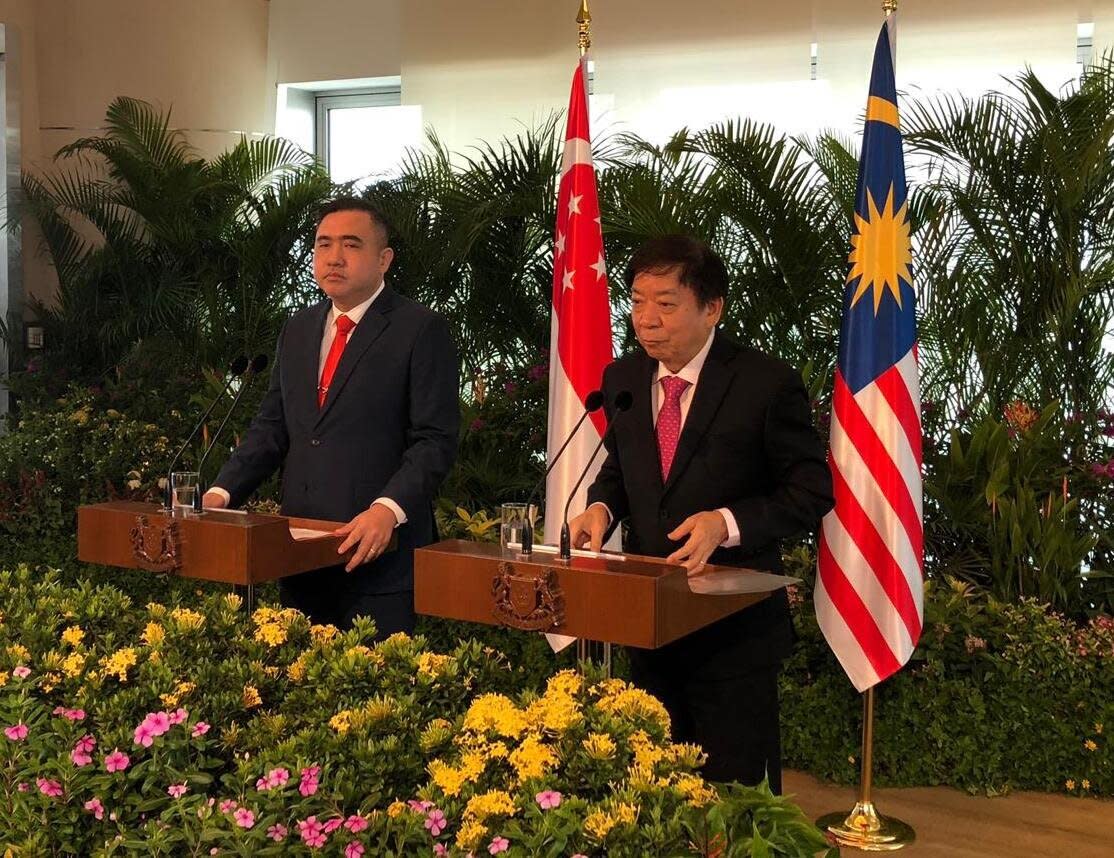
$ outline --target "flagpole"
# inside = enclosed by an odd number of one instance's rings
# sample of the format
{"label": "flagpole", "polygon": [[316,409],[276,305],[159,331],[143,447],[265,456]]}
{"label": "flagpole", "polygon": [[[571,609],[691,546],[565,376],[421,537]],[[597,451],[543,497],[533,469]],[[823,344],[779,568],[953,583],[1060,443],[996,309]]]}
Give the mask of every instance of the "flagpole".
{"label": "flagpole", "polygon": [[[839,846],[870,852],[887,852],[901,850],[915,841],[915,830],[904,821],[879,814],[873,803],[872,792],[874,698],[874,685],[863,692],[863,717],[860,784],[858,800],[850,814],[842,811],[826,814],[817,820],[817,826],[832,836]],[[882,0],[882,9],[887,20],[897,11],[898,0]],[[892,31],[890,37],[892,51],[894,43]]]}

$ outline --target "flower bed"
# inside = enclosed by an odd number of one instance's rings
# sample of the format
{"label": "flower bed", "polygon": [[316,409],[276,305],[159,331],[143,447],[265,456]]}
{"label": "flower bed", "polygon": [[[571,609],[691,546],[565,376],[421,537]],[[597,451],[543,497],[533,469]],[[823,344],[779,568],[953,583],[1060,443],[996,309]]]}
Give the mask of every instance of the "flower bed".
{"label": "flower bed", "polygon": [[397,635],[374,647],[368,621],[348,633],[310,624],[297,612],[263,607],[249,617],[233,595],[212,596],[191,608],[152,603],[140,609],[112,587],[68,586],[25,569],[0,573],[0,723],[5,734],[0,740],[0,845],[34,854],[196,854],[465,855],[813,855],[826,849],[823,839],[793,805],[762,788],[714,787],[699,777],[701,751],[668,742],[668,718],[659,701],[619,680],[592,681],[568,670],[553,675],[543,691],[517,691],[518,671],[499,653],[470,640],[445,653],[429,652],[422,639]]}

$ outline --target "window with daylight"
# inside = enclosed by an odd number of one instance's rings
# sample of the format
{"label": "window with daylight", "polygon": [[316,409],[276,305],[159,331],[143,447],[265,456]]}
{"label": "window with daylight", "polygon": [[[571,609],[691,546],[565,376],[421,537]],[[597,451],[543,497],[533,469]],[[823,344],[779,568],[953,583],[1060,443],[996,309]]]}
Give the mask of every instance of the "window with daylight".
{"label": "window with daylight", "polygon": [[397,175],[406,150],[422,143],[421,106],[402,106],[400,86],[355,92],[320,92],[315,97],[315,152],[325,164],[333,180],[338,183],[353,182],[360,187],[377,180]]}

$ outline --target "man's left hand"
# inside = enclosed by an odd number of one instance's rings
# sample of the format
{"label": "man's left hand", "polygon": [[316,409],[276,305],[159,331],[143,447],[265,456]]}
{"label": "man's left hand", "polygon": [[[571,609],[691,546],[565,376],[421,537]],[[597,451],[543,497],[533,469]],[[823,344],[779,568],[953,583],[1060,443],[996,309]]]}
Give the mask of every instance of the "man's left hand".
{"label": "man's left hand", "polygon": [[685,543],[667,558],[667,562],[683,565],[691,576],[703,570],[708,559],[715,549],[722,544],[728,535],[728,528],[723,515],[718,511],[707,511],[695,514],[687,518],[675,529],[667,535],[670,540],[679,541],[687,536]]}
{"label": "man's left hand", "polygon": [[355,552],[345,567],[345,572],[352,572],[357,566],[375,559],[382,554],[389,543],[397,523],[394,512],[382,504],[373,504],[370,508],[336,530],[334,534],[347,536],[338,548],[338,554],[343,554],[355,545]]}

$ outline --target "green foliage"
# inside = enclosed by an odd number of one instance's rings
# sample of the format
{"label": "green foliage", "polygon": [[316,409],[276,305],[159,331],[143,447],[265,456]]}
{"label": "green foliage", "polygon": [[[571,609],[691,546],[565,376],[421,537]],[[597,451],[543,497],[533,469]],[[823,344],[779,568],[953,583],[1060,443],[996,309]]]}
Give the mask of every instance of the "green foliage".
{"label": "green foliage", "polygon": [[211,848],[242,855],[410,855],[430,851],[439,842],[447,855],[462,856],[504,839],[507,855],[706,855],[710,838],[728,855],[812,856],[827,849],[824,840],[794,806],[763,789],[715,788],[695,773],[703,758],[698,748],[668,742],[668,716],[659,701],[619,680],[594,682],[568,670],[554,675],[543,689],[520,692],[522,673],[501,654],[472,640],[441,654],[430,650],[423,639],[397,635],[370,647],[375,627],[365,619],[344,635],[331,626],[311,626],[299,612],[264,607],[247,617],[235,595],[211,596],[190,608],[152,603],[141,608],[111,587],[67,587],[25,568],[0,576],[0,727],[0,804],[4,821],[0,846],[23,854],[142,855],[198,854]]}
{"label": "green foliage", "polygon": [[[1031,598],[1008,604],[986,596],[969,585],[953,580],[930,582],[926,589],[925,620],[921,641],[908,666],[875,690],[874,769],[877,783],[896,786],[947,785],[990,796],[1014,789],[1061,791],[1082,795],[1110,795],[1114,790],[1114,750],[1107,735],[1114,712],[1114,620],[1105,615],[1079,626]],[[782,734],[786,764],[845,784],[858,781],[862,704],[821,636],[808,603],[796,618],[800,641],[782,680]]]}

